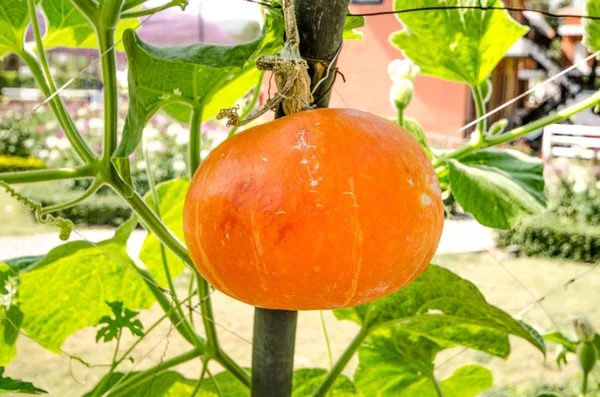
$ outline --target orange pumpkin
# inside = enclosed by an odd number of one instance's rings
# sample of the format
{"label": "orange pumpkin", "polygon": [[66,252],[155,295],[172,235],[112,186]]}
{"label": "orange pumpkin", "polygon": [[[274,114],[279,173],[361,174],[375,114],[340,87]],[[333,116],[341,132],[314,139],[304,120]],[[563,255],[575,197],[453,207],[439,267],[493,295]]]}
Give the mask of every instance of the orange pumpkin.
{"label": "orange pumpkin", "polygon": [[218,290],[245,303],[268,309],[304,310],[342,308],[366,303],[397,291],[422,272],[434,254],[440,239],[443,225],[443,206],[436,174],[425,152],[409,133],[389,120],[361,111],[346,109],[317,109],[291,115],[247,130],[224,142],[213,150],[194,175],[185,201],[184,216],[185,239],[193,260],[202,276]]}

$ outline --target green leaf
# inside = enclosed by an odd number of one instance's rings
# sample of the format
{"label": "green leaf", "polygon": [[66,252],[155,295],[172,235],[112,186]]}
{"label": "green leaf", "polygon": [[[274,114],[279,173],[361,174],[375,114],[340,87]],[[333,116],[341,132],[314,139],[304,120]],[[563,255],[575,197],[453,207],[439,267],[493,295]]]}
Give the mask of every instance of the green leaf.
{"label": "green leaf", "polygon": [[260,56],[275,53],[282,47],[283,21],[280,11],[270,10],[265,26],[265,32],[262,37],[250,43],[233,46],[198,44],[176,47],[156,47],[143,43],[131,29],[124,33],[124,42],[129,62],[129,74],[128,79],[130,103],[121,142],[114,157],[127,157],[133,152],[141,140],[142,132],[148,120],[155,112],[164,107],[167,111],[189,123],[190,108],[203,108],[203,121],[213,117],[222,109],[229,107],[256,85],[258,72],[255,68],[256,61]]}
{"label": "green leaf", "polygon": [[506,359],[510,352],[509,335],[515,335],[525,339],[544,353],[545,349],[542,338],[530,327],[526,327],[503,311],[489,304],[478,290],[476,286],[448,270],[434,265],[429,265],[427,269],[414,281],[396,293],[370,303],[353,308],[354,313],[346,309],[333,311],[338,319],[348,319],[358,323],[369,332],[385,327],[398,326],[407,333],[426,338],[445,349],[459,345],[486,352]]}
{"label": "green leaf", "polygon": [[97,325],[106,324],[106,325],[97,331],[96,342],[103,338],[104,342],[108,342],[119,337],[124,328],[128,328],[132,334],[140,337],[144,335],[143,330],[143,325],[139,319],[134,319],[139,313],[123,307],[123,302],[106,302],[111,309],[115,317],[103,316]]}
{"label": "green leaf", "polygon": [[29,21],[27,4],[21,0],[0,0],[0,58],[10,53],[19,52],[23,49],[25,34]]}
{"label": "green leaf", "polygon": [[[392,34],[390,38],[391,43],[402,51],[410,59],[421,68],[421,73],[443,79],[477,85],[484,81],[514,43],[529,30],[515,21],[504,11],[494,10],[462,9],[434,10],[402,13],[397,15],[404,26],[403,30]],[[401,11],[406,9],[449,6],[450,7],[477,7],[479,2],[483,6],[503,7],[502,1],[496,0],[414,0],[409,2],[402,0],[394,0],[394,11]]]}
{"label": "green leaf", "polygon": [[[189,186],[189,180],[185,179],[176,179],[159,184],[156,188],[159,197],[161,218],[163,222],[177,237],[183,241],[184,237],[183,232],[183,213],[184,199]],[[154,234],[149,233],[144,242],[140,254],[140,258],[144,263],[148,270],[154,277],[159,285],[165,287],[168,285],[166,275],[164,269],[160,245],[160,241]],[[174,278],[183,272],[185,265],[181,260],[169,250],[165,249],[166,257],[171,276]],[[155,208],[156,204],[151,193],[147,193],[145,200],[151,208]]]}
{"label": "green leaf", "polygon": [[543,336],[545,340],[559,344],[566,348],[568,352],[574,353],[577,348],[578,342],[571,340],[564,335],[560,331],[556,331],[549,334]]}
{"label": "green leaf", "polygon": [[[324,369],[302,369],[294,371],[293,377],[292,397],[310,397],[312,393],[326,376],[328,371]],[[337,378],[327,394],[328,397],[358,397],[359,395],[351,381],[346,377],[342,375]]]}
{"label": "green leaf", "polygon": [[3,374],[5,370],[5,367],[0,367],[0,394],[8,393],[25,394],[47,394],[48,392],[42,389],[35,387],[32,383],[13,379],[9,377],[5,377]]}
{"label": "green leaf", "polygon": [[135,264],[126,254],[126,242],[135,224],[135,218],[120,226],[113,238],[94,244],[84,241],[68,243],[54,249],[37,265],[35,269],[21,275],[21,283],[19,289],[20,307],[24,315],[22,327],[30,337],[44,347],[59,354],[61,345],[68,336],[81,329],[96,325],[103,316],[111,314],[110,308],[106,305],[105,301],[122,301],[125,306],[134,309],[145,309],[150,308],[155,299],[134,268]]}
{"label": "green leaf", "polygon": [[23,317],[22,313],[17,304],[18,297],[17,290],[18,281],[17,274],[9,265],[0,262],[0,366],[4,366],[10,363],[16,355],[16,344]]}
{"label": "green leaf", "polygon": [[[593,20],[585,18],[582,18],[582,22],[584,29],[582,43],[587,46],[590,52],[593,53],[600,51],[600,20]],[[586,0],[583,14],[586,16],[596,16],[600,15],[600,0]]]}
{"label": "green leaf", "polygon": [[465,211],[471,213],[476,218],[478,222],[486,226],[501,229],[510,229],[526,218],[540,213],[546,208],[546,200],[544,194],[543,161],[512,150],[479,150],[459,160],[448,160],[452,193]]}
{"label": "green leaf", "polygon": [[356,29],[365,26],[365,16],[354,16],[348,15],[350,16],[346,16],[344,28],[343,33],[343,40],[362,40],[363,36],[362,32],[355,30]]}
{"label": "green leaf", "polygon": [[[98,43],[92,25],[86,17],[73,5],[71,1],[59,0],[42,0],[41,5],[47,20],[48,27],[43,40],[44,46],[46,50],[57,47],[86,48],[98,48]],[[129,28],[138,28],[139,22],[135,19],[127,19],[119,22],[117,26],[115,37],[115,41],[120,41],[124,31]],[[121,43],[116,46],[117,50],[122,51],[125,49]]]}
{"label": "green leaf", "polygon": [[[366,396],[381,397],[425,397],[438,395],[435,385],[433,360],[437,349],[427,339],[419,337],[409,340],[404,333],[397,334],[386,330],[370,336],[359,350],[359,366],[355,374],[356,388]],[[492,375],[490,371],[478,365],[470,365],[457,369],[452,376],[440,382],[441,389],[445,397],[472,397],[492,387]]]}
{"label": "green leaf", "polygon": [[[184,378],[180,373],[172,371],[164,371],[155,376],[145,378],[142,382],[136,384],[135,388],[119,393],[109,393],[105,397],[172,397],[191,396],[195,388],[198,381]],[[95,393],[100,383],[93,389],[82,397],[90,397],[94,395],[104,395],[108,390],[121,381],[125,374],[117,372],[111,374],[109,378],[103,385],[100,391],[96,394]],[[212,392],[201,389],[195,395],[195,397],[218,397],[218,395]],[[127,379],[140,373],[139,371],[128,374]],[[210,379],[204,379],[203,383],[209,383]]]}
{"label": "green leaf", "polygon": [[441,387],[445,397],[471,397],[476,396],[486,390],[490,389],[493,385],[493,377],[491,372],[487,369],[478,365],[467,365],[458,369],[448,378],[440,382]]}
{"label": "green leaf", "polygon": [[39,256],[28,256],[9,259],[4,261],[13,271],[17,273],[21,273],[26,272],[33,269],[45,256],[41,255]]}

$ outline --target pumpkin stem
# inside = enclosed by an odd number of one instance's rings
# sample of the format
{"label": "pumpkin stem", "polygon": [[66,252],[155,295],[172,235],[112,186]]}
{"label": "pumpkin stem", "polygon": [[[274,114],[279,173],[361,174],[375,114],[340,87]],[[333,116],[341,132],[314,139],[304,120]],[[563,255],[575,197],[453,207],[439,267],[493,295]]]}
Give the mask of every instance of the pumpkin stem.
{"label": "pumpkin stem", "polygon": [[260,70],[273,72],[278,90],[274,98],[255,114],[251,115],[245,120],[240,120],[236,108],[222,109],[216,119],[227,119],[227,126],[240,126],[248,123],[276,106],[281,102],[284,113],[288,115],[313,108],[312,104],[314,100],[311,90],[311,79],[308,72],[309,67],[307,62],[301,57],[299,47],[300,42],[294,4],[294,0],[283,0],[282,4],[286,29],[286,41],[282,50],[274,55],[263,56],[257,60],[256,67]]}
{"label": "pumpkin stem", "polygon": [[278,310],[255,308],[252,364],[252,397],[291,397],[296,327],[297,321],[297,311]]}

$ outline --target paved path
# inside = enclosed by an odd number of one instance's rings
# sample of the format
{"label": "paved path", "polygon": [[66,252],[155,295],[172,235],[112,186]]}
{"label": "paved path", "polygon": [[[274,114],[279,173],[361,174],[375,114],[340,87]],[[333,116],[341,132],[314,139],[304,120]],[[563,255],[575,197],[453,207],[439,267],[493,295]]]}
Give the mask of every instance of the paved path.
{"label": "paved path", "polygon": [[[452,220],[446,221],[441,241],[437,253],[453,253],[482,251],[494,247],[493,230],[483,227],[473,220],[468,219],[464,220]],[[0,259],[6,259],[23,256],[36,255],[43,255],[53,248],[63,243],[58,237],[58,233],[45,233],[27,236],[0,236]],[[70,241],[80,240],[84,238],[90,241],[98,242],[112,237],[114,231],[110,229],[83,229],[72,234]],[[146,233],[136,229],[129,240],[128,251],[133,257],[137,256],[144,240]]]}

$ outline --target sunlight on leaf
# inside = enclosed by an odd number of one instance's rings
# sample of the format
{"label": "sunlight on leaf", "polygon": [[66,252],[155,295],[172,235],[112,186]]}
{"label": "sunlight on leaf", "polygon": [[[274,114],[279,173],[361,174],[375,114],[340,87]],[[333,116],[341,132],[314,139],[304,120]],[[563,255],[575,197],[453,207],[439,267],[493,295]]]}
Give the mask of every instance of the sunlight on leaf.
{"label": "sunlight on leaf", "polygon": [[256,84],[258,73],[255,67],[256,60],[263,55],[276,53],[282,47],[283,21],[280,13],[272,11],[266,21],[263,37],[249,43],[232,46],[205,44],[197,44],[175,47],[155,47],[144,43],[131,29],[124,33],[124,42],[130,67],[128,79],[130,102],[123,133],[123,138],[114,157],[126,157],[132,153],[140,142],[143,130],[150,117],[163,107],[170,113],[174,113],[178,119],[189,122],[190,108],[204,108],[203,115],[204,120],[214,117],[220,109],[230,107]]}
{"label": "sunlight on leaf", "polygon": [[[600,20],[582,19],[582,23],[584,28],[582,43],[587,46],[590,52],[593,53],[600,51]],[[600,0],[586,0],[583,15],[591,15],[596,16],[600,15]]]}
{"label": "sunlight on leaf", "polygon": [[509,335],[515,335],[527,340],[541,351],[545,353],[545,347],[540,336],[529,327],[525,327],[519,322],[503,311],[487,303],[475,285],[446,269],[430,264],[425,271],[410,284],[399,291],[376,301],[350,309],[333,310],[337,318],[356,322],[371,332],[379,329],[398,325],[405,332],[426,338],[444,348],[450,348],[460,345],[485,352],[505,359],[510,353]]}
{"label": "sunlight on leaf", "polygon": [[[448,80],[477,85],[484,81],[514,43],[529,30],[515,21],[504,10],[452,9],[443,11],[437,10],[401,13],[398,17],[404,26],[404,30],[392,34],[390,38],[391,43],[402,51],[405,55],[421,68],[421,73]],[[502,2],[495,0],[415,0],[408,2],[404,0],[394,0],[394,10],[399,11],[406,9],[447,6],[477,6],[480,1],[484,7],[492,3],[494,7],[502,7]]]}
{"label": "sunlight on leaf", "polygon": [[477,221],[485,226],[501,229],[510,229],[526,218],[541,213],[546,207],[546,200],[544,194],[543,161],[512,150],[495,150],[491,149],[477,151],[459,160],[452,160],[448,162],[450,174],[450,182],[453,195],[466,212],[473,214]]}
{"label": "sunlight on leaf", "polygon": [[[41,5],[48,22],[48,28],[43,40],[44,46],[46,50],[57,47],[88,48],[96,49],[98,44],[95,33],[89,20],[73,5],[71,1],[59,0],[42,0]],[[121,20],[117,26],[115,38],[116,42],[120,41],[124,31],[129,28],[136,28],[140,23],[134,19]],[[123,43],[116,45],[116,50],[120,51],[124,51]]]}
{"label": "sunlight on leaf", "polygon": [[111,311],[105,302],[122,301],[125,306],[134,309],[149,309],[155,300],[143,281],[133,269],[134,263],[126,254],[126,242],[137,222],[133,218],[118,229],[114,238],[100,242],[96,246],[84,241],[71,242],[55,248],[37,265],[35,269],[21,275],[20,294],[20,307],[24,315],[22,327],[28,336],[44,347],[59,354],[61,345],[68,336],[81,329],[96,325],[103,316],[110,315]]}
{"label": "sunlight on leaf", "polygon": [[343,33],[343,40],[362,40],[363,36],[362,32],[355,29],[365,26],[365,16],[347,16],[345,20],[344,28]]}
{"label": "sunlight on leaf", "polygon": [[18,297],[16,272],[8,265],[0,262],[0,366],[4,366],[11,362],[16,355],[16,343],[21,325],[23,316],[21,311],[17,305],[17,301]]}
{"label": "sunlight on leaf", "polygon": [[0,58],[10,53],[22,51],[23,47],[23,43],[25,34],[29,21],[27,4],[21,0],[0,0]]}

